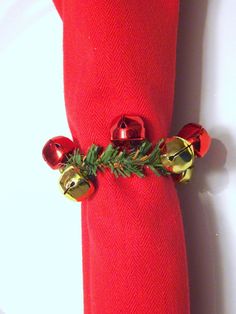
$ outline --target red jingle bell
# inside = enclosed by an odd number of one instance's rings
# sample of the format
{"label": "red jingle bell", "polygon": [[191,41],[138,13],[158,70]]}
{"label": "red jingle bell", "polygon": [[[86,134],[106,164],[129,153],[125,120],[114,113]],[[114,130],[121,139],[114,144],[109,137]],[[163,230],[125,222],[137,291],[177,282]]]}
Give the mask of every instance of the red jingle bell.
{"label": "red jingle bell", "polygon": [[211,138],[207,131],[200,125],[195,123],[190,123],[186,125],[179,131],[178,136],[179,136],[189,141],[193,145],[194,151],[197,156],[198,157],[202,157],[206,154],[209,149],[211,142]]}
{"label": "red jingle bell", "polygon": [[113,120],[111,128],[111,141],[117,146],[135,146],[145,139],[145,130],[144,123],[141,117],[137,116],[127,115],[122,115]]}
{"label": "red jingle bell", "polygon": [[58,136],[53,138],[52,138],[45,144],[43,148],[42,153],[43,158],[52,169],[58,169],[61,167],[62,163],[66,161],[66,158],[69,153],[72,153],[75,148],[76,148],[74,143],[69,138],[62,136]]}

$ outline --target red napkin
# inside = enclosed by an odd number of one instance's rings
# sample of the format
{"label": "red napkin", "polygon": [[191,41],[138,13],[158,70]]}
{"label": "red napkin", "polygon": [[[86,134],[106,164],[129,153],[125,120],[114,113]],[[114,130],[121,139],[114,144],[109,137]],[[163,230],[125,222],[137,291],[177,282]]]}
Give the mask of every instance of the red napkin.
{"label": "red napkin", "polygon": [[[73,139],[85,153],[92,143],[104,146],[110,144],[110,128],[112,120],[121,114],[138,115],[144,119],[148,139],[155,143],[162,137],[167,137],[172,119],[176,53],[176,43],[179,5],[177,0],[120,0],[53,0],[63,20],[64,84],[66,114]],[[183,224],[179,202],[174,183],[170,177],[159,177],[147,170],[147,176],[142,179],[135,176],[128,178],[116,178],[108,172],[98,174],[96,192],[87,200],[82,202],[82,232],[84,295],[84,314],[114,314],[119,313],[130,314],[134,313],[147,314],[190,314],[187,260]]]}

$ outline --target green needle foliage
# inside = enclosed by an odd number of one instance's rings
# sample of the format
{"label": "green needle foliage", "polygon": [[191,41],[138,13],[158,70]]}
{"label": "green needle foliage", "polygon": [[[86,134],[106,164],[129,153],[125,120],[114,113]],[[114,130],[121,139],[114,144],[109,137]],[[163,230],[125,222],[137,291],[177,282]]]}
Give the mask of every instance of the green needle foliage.
{"label": "green needle foliage", "polygon": [[162,175],[166,176],[171,174],[162,165],[160,157],[160,146],[164,139],[161,139],[152,150],[152,144],[147,140],[142,141],[138,147],[127,150],[116,147],[110,144],[103,151],[103,148],[94,144],[91,145],[86,155],[82,155],[78,149],[77,149],[71,154],[67,156],[67,161],[62,166],[63,170],[72,165],[80,169],[81,174],[85,177],[92,176],[96,176],[97,171],[104,171],[108,168],[117,177],[121,176],[125,177],[129,177],[134,174],[140,177],[145,177],[144,168],[147,167],[158,176]]}

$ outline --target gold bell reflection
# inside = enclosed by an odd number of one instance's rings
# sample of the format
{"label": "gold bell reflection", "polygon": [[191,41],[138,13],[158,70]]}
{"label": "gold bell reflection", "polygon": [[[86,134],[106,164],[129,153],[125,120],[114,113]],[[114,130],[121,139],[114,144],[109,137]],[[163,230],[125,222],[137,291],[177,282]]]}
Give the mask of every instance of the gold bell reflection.
{"label": "gold bell reflection", "polygon": [[180,183],[186,183],[190,182],[191,179],[193,174],[193,166],[189,168],[183,172],[179,174],[174,174],[172,175],[175,182]]}
{"label": "gold bell reflection", "polygon": [[[188,141],[182,138],[177,136],[172,136],[174,137],[167,138],[163,143],[160,148],[161,152],[161,161],[163,165],[166,169],[167,170],[172,173],[179,174],[184,172],[193,165],[194,159],[195,158],[194,154],[194,150],[191,143]],[[189,175],[189,171],[185,176]]]}
{"label": "gold bell reflection", "polygon": [[94,187],[93,183],[89,180],[84,178],[81,174],[78,168],[77,168],[73,166],[69,166],[69,167],[65,169],[62,173],[59,183],[61,188],[63,191],[64,195],[68,197],[70,199],[76,201],[81,201],[89,197],[94,191]]}

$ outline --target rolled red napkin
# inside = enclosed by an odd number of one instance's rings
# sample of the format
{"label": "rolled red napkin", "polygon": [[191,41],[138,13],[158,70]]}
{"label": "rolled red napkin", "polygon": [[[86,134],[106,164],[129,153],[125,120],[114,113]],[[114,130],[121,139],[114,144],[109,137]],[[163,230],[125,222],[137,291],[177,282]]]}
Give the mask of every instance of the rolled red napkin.
{"label": "rolled red napkin", "polygon": [[[65,104],[68,122],[74,142],[85,152],[92,143],[106,147],[109,143],[111,122],[119,115],[138,115],[144,119],[148,139],[154,143],[168,135],[172,117],[175,74],[176,44],[178,17],[178,0],[140,0],[136,1],[94,0],[53,0],[63,21],[64,79]],[[142,179],[136,176],[115,178],[110,172],[99,173],[97,177],[97,188],[92,196],[82,202],[82,239],[83,261],[84,314],[114,314],[119,313],[130,314],[134,313],[147,314],[189,314],[190,310],[187,260],[183,224],[179,202],[174,183],[171,177],[157,176],[147,169],[147,176]]]}

